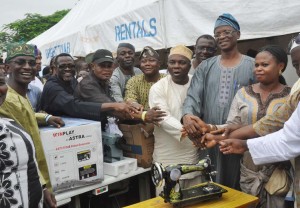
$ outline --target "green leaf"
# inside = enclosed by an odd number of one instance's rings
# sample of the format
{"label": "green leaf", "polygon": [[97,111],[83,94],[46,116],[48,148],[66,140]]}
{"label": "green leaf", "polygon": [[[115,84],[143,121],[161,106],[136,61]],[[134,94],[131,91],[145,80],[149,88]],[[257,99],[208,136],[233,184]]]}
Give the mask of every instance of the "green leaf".
{"label": "green leaf", "polygon": [[12,41],[15,42],[27,42],[32,39],[39,35],[53,26],[61,20],[70,10],[61,10],[47,16],[43,16],[39,14],[33,13],[26,13],[24,19],[14,21],[14,22],[4,25],[3,29],[0,32],[0,46]]}

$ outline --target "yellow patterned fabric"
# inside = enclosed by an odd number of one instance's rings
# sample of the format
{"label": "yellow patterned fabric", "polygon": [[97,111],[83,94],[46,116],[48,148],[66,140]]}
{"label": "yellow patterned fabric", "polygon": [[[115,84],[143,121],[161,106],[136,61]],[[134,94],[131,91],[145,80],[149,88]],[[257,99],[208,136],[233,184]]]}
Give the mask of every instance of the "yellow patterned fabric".
{"label": "yellow patterned fabric", "polygon": [[292,87],[291,92],[291,94],[295,93],[296,91],[300,89],[300,77],[294,84]]}
{"label": "yellow patterned fabric", "polygon": [[[4,102],[0,108],[0,115],[4,117],[13,119],[22,126],[25,130],[32,138],[35,146],[37,159],[39,168],[42,175],[47,184],[47,187],[50,188],[51,187],[47,164],[46,161],[40,137],[37,119],[34,112],[28,99],[23,97],[10,87],[9,86],[6,98]],[[39,115],[39,120],[42,120],[43,114],[36,114]]]}
{"label": "yellow patterned fabric", "polygon": [[[300,100],[300,90],[298,90],[291,94],[291,95],[284,105],[281,106],[277,111],[272,114],[268,115],[264,117],[253,125],[253,127],[256,133],[261,136],[265,136],[266,135],[277,131],[283,128],[284,124],[290,117],[297,107]],[[295,173],[294,184],[296,199],[297,206],[299,207],[300,203],[300,189],[299,185],[300,177],[300,158],[299,156],[295,158]]]}
{"label": "yellow patterned fabric", "polygon": [[255,131],[258,135],[263,136],[268,134],[279,130],[283,127],[284,123],[288,120],[296,108],[299,102],[300,98],[300,90],[298,90],[289,97],[288,99],[278,110],[271,114],[267,115],[254,124],[253,123],[253,127]]}
{"label": "yellow patterned fabric", "polygon": [[[148,101],[149,93],[151,86],[155,83],[153,82],[147,82],[145,79],[144,73],[133,77],[128,81],[126,85],[125,98],[124,100],[127,101],[131,101],[136,102],[144,106],[144,109],[147,110],[149,109],[149,105]],[[160,79],[166,76],[165,74],[160,74]]]}
{"label": "yellow patterned fabric", "polygon": [[237,92],[232,102],[228,118],[226,124],[240,124],[247,125],[252,124],[259,120],[266,115],[272,114],[274,112],[281,106],[285,103],[289,96],[290,91],[290,87],[286,86],[283,88],[281,92],[277,93],[271,93],[264,102],[261,99],[260,94],[253,91],[253,85],[248,85],[250,86],[244,87]]}
{"label": "yellow patterned fabric", "polygon": [[[279,92],[275,93],[270,93],[265,100],[262,100],[260,93],[256,93],[253,89],[253,85],[249,85],[249,86],[241,88],[236,94],[232,102],[228,118],[226,124],[239,124],[248,125],[254,123],[260,119],[264,116],[272,113],[282,106],[289,97],[290,87],[286,86]],[[248,151],[243,154],[240,170],[240,187],[243,192],[259,197],[260,201],[257,207],[273,207],[272,205],[276,203],[278,207],[282,207],[284,202],[284,198],[276,196],[269,195],[263,188],[264,187],[268,177],[270,176],[273,171],[274,167],[270,165],[255,165],[249,152]],[[259,180],[258,174],[255,174],[259,172],[259,175],[266,179],[263,181]]]}

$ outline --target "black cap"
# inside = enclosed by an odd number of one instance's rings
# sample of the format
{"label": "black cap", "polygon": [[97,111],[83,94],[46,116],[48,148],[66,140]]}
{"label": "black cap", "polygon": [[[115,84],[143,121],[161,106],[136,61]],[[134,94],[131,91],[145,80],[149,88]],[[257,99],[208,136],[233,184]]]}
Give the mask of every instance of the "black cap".
{"label": "black cap", "polygon": [[128,48],[135,52],[135,48],[132,44],[128,43],[120,43],[118,46],[118,48],[125,47],[123,48]]}
{"label": "black cap", "polygon": [[111,52],[105,49],[100,49],[96,51],[93,56],[92,62],[97,63],[107,62],[111,62],[113,63],[114,61],[113,56]]}

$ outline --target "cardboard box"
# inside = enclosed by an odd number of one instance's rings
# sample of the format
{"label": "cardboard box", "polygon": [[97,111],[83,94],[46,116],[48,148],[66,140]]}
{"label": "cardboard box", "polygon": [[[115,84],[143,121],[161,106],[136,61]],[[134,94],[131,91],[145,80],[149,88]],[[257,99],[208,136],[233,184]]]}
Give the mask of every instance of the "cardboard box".
{"label": "cardboard box", "polygon": [[153,124],[145,124],[147,125],[141,124],[130,125],[126,124],[119,124],[119,129],[121,130],[126,141],[126,145],[123,145],[123,150],[124,156],[134,158],[136,158],[139,167],[147,168],[151,166],[152,162],[152,156],[154,148],[154,137],[153,132],[154,128]]}
{"label": "cardboard box", "polygon": [[75,118],[63,118],[66,125],[62,128],[46,127],[40,128],[40,133],[43,146],[49,171],[50,178],[54,193],[61,192],[75,188],[92,184],[96,182],[100,182],[104,179],[103,170],[103,155],[101,131],[101,123],[99,122]]}

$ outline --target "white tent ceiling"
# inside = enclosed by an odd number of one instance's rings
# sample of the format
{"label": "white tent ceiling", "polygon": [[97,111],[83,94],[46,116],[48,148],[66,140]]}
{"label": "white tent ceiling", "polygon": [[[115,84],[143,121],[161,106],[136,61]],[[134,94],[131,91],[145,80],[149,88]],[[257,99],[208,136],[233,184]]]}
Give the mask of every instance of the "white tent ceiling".
{"label": "white tent ceiling", "polygon": [[215,21],[220,14],[225,13],[231,13],[238,21],[241,27],[241,39],[252,39],[290,34],[300,31],[300,23],[299,25],[300,13],[297,8],[300,8],[300,1],[296,0],[275,0],[271,1],[263,0],[238,0],[234,1],[224,0],[142,0],[81,0],[60,22],[45,32],[29,42],[37,45],[41,50],[43,54],[43,63],[48,63],[52,57],[62,52],[67,52],[74,56],[84,56],[89,53],[101,48],[105,48],[114,52],[120,42],[130,42],[136,47],[137,51],[141,50],[144,46],[149,45],[156,49],[167,48],[178,44],[193,45],[198,36],[204,34],[209,34],[213,35],[213,29]]}

